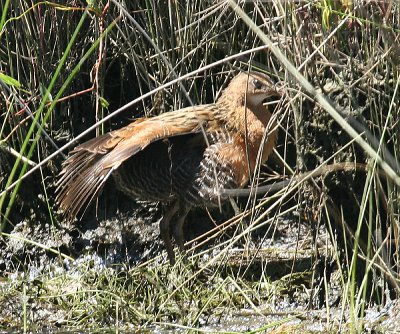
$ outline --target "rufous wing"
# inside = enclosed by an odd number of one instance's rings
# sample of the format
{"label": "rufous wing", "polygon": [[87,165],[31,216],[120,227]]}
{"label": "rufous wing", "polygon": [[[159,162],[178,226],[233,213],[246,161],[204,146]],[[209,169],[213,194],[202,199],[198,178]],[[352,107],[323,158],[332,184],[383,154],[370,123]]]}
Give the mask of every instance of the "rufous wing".
{"label": "rufous wing", "polygon": [[113,171],[119,167],[122,163],[144,149],[152,143],[159,140],[189,133],[200,132],[202,127],[208,127],[214,120],[207,104],[202,106],[191,107],[172,112],[166,113],[156,117],[146,119],[142,118],[122,128],[92,139],[78,146],[72,150],[69,157],[64,163],[57,189],[58,194],[56,200],[66,215],[67,219],[73,219],[83,207],[87,207],[98,194]]}

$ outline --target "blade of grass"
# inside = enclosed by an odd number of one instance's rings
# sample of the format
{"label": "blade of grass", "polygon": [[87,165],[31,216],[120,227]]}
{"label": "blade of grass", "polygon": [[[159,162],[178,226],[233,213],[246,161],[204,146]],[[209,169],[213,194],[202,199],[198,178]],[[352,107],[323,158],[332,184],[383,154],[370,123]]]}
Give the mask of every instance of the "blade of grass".
{"label": "blade of grass", "polygon": [[[82,16],[70,40],[54,74],[39,107],[35,117],[27,134],[20,151],[20,155],[22,156],[26,149],[38,121],[48,100],[49,95],[69,54],[78,34],[81,29],[87,15],[89,11],[85,11]],[[27,160],[33,155],[37,143],[40,138],[44,124],[46,124],[49,117],[57,102],[74,77],[79,71],[82,64],[97,47],[101,38],[102,38],[115,26],[115,20],[93,44],[85,54],[63,84],[48,109],[30,147],[27,156]],[[27,163],[24,162],[14,189],[12,193],[0,226],[0,230],[3,230],[5,222],[6,222],[13,205],[15,197],[18,192],[21,180],[27,169]],[[15,163],[6,184],[6,188],[11,184],[14,179],[15,174],[22,158],[18,158]],[[0,213],[2,210],[6,196],[3,194],[0,199]]]}
{"label": "blade of grass", "polygon": [[[49,97],[49,95],[62,69],[74,43],[79,32],[80,31],[88,13],[86,10],[82,16],[72,36],[60,61],[57,67],[39,107],[22,145],[20,152],[20,156],[24,156],[25,152],[33,134],[35,128],[35,124],[38,123]],[[10,212],[20,185],[20,182],[18,182],[12,193],[5,213],[1,222],[0,231],[2,231],[6,221]],[[13,181],[21,160],[21,157],[18,157],[7,180],[6,189]],[[41,133],[39,128],[34,142],[33,142],[29,151],[32,154],[36,146],[36,143]],[[0,199],[0,212],[2,212],[6,197],[4,194]],[[27,163],[24,162],[20,175],[24,174],[27,168]],[[28,154],[27,159],[29,159],[31,155]],[[48,110],[52,110],[51,106]],[[45,121],[47,120],[45,116]]]}

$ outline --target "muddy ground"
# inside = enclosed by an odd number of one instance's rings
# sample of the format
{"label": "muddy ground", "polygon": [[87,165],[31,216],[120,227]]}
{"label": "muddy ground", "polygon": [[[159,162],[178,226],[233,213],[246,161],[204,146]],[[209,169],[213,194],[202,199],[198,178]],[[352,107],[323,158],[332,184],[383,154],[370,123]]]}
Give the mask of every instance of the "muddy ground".
{"label": "muddy ground", "polygon": [[[115,273],[128,272],[142,263],[162,254],[155,264],[169,266],[158,231],[158,223],[162,216],[162,208],[159,204],[134,203],[118,194],[117,212],[109,212],[110,218],[104,220],[96,218],[106,213],[92,209],[83,224],[78,221],[60,226],[28,219],[18,224],[9,231],[10,235],[2,240],[0,265],[1,271],[0,326],[5,330],[19,330],[23,326],[22,301],[27,298],[28,327],[34,331],[49,330],[53,331],[75,329],[68,326],[71,322],[68,312],[59,305],[41,299],[44,294],[39,291],[49,289],[49,281],[61,274],[74,276],[90,263],[88,270],[99,273],[112,269]],[[262,328],[264,332],[285,333],[322,333],[328,329],[333,333],[340,329],[351,328],[352,320],[347,312],[342,312],[343,295],[340,270],[334,258],[336,254],[325,226],[306,219],[304,212],[295,211],[253,232],[248,238],[229,250],[227,259],[211,268],[243,278],[249,284],[259,281],[262,276],[268,277],[273,297],[261,301],[257,308],[221,309],[210,316],[205,314],[199,318],[196,327],[209,332],[233,331],[244,332]],[[388,299],[383,307],[372,302],[368,305],[362,327],[364,333],[395,333],[400,328],[399,303]],[[192,239],[215,226],[206,212],[200,209],[191,212],[185,231],[188,238]],[[141,329],[152,332],[172,333],[178,330],[185,333],[188,329],[177,323],[152,322],[139,325],[125,320],[118,324],[124,330]],[[236,233],[234,229],[230,229],[216,240],[208,243],[193,253],[188,254],[189,264],[192,255],[208,249],[230,238]],[[218,247],[207,252],[194,262],[193,273],[223,249]],[[233,215],[233,210],[227,204],[223,214],[214,210],[210,212],[216,223],[223,222],[228,215]],[[76,291],[77,287],[70,283],[61,287],[64,292]],[[97,328],[113,327],[106,321]],[[82,329],[87,328],[87,323],[82,321]]]}

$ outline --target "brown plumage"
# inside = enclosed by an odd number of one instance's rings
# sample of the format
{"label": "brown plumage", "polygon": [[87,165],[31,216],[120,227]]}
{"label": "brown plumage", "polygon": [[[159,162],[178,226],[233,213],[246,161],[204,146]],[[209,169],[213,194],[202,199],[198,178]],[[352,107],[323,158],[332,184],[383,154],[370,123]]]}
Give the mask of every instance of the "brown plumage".
{"label": "brown plumage", "polygon": [[265,163],[275,144],[277,133],[274,129],[274,124],[270,124],[271,114],[261,101],[278,94],[267,75],[256,72],[238,74],[231,82],[214,104],[194,106],[167,113],[151,118],[140,118],[127,126],[90,140],[76,147],[64,163],[59,182],[57,201],[65,213],[68,219],[72,219],[95,198],[109,177],[113,175],[118,189],[133,197],[143,200],[164,202],[169,207],[160,224],[160,232],[165,244],[170,262],[174,263],[175,259],[170,236],[170,229],[181,251],[184,248],[183,224],[189,210],[195,206],[216,206],[221,202],[220,190],[244,187],[255,169],[257,162]]}

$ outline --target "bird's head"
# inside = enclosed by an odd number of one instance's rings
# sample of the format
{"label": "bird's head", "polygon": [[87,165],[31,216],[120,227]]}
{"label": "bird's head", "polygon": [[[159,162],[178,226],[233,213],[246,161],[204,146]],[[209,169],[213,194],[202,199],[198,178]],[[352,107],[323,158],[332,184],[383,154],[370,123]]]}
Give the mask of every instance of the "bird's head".
{"label": "bird's head", "polygon": [[273,82],[267,75],[259,72],[241,72],[231,80],[228,86],[224,91],[221,98],[231,100],[243,105],[246,104],[250,106],[258,106],[266,99],[274,97],[280,97],[280,95],[277,91]]}

